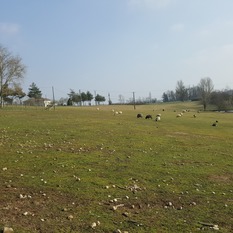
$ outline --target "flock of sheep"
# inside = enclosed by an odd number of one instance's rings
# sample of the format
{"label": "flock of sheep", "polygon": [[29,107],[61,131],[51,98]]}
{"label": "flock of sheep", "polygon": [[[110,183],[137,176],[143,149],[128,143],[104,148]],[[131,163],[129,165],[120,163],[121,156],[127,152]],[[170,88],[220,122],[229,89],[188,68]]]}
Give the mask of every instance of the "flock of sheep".
{"label": "flock of sheep", "polygon": [[[190,112],[190,110],[182,110],[180,113],[176,114],[176,117],[179,118],[183,116],[186,112]],[[124,113],[121,111],[116,111],[113,109],[112,108],[113,115],[120,115]],[[161,115],[160,113],[155,116],[155,121],[161,121]],[[152,115],[150,114],[149,114],[145,116],[145,119],[153,119]],[[139,118],[143,118],[143,114],[142,113],[138,113],[136,117]],[[211,125],[213,126],[217,126],[218,124],[218,120],[217,120]],[[193,114],[193,117],[195,118],[198,116],[195,114]],[[96,109],[99,111],[99,108]],[[164,108],[163,111],[165,111]],[[199,110],[198,113],[200,113]],[[174,112],[176,112],[175,110]]]}
{"label": "flock of sheep", "polygon": [[[157,114],[155,118],[155,121],[160,121],[161,119],[161,114]],[[149,114],[145,116],[145,119],[152,119],[153,118],[152,115]],[[143,118],[143,115],[140,113],[138,113],[137,116],[137,118]]]}

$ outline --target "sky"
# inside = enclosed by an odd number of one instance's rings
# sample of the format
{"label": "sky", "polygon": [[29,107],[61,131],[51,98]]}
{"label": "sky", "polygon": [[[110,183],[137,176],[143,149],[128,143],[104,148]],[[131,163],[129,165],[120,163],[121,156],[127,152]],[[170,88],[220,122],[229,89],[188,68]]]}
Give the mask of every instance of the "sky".
{"label": "sky", "polygon": [[126,100],[132,97],[134,92],[136,99],[149,97],[161,99],[164,91],[175,90],[177,81],[182,80],[186,87],[198,85],[201,78],[210,77],[216,90],[221,90],[233,87],[233,0],[227,0],[0,0],[0,45],[5,47],[14,55],[20,56],[27,70],[22,86],[26,94],[33,81],[42,92],[44,98],[52,98],[54,89],[55,99],[67,98],[71,90],[84,92],[89,91],[93,94],[99,94],[108,98],[108,93],[113,102],[117,102],[120,94]]}

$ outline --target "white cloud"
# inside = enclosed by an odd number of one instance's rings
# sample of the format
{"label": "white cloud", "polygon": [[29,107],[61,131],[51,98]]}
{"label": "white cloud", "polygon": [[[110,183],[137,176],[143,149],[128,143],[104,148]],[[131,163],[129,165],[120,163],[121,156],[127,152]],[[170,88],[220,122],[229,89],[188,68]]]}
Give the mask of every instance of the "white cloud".
{"label": "white cloud", "polygon": [[171,31],[175,32],[179,32],[184,30],[184,24],[178,23],[171,26]]}
{"label": "white cloud", "polygon": [[15,35],[19,33],[20,28],[18,24],[6,23],[0,23],[0,33],[3,35],[8,36]]}
{"label": "white cloud", "polygon": [[128,0],[128,5],[131,7],[137,8],[142,9],[140,8],[153,9],[158,9],[166,7],[173,1],[171,0]]}

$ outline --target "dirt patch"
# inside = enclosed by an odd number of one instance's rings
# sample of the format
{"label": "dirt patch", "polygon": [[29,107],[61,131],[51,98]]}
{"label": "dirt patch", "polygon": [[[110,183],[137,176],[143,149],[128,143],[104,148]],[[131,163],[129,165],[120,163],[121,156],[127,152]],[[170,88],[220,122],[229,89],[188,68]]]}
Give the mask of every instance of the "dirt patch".
{"label": "dirt patch", "polygon": [[213,175],[209,176],[209,180],[219,183],[223,183],[226,184],[231,182],[233,178],[233,176],[231,175],[225,174],[227,175]]}
{"label": "dirt patch", "polygon": [[54,232],[54,229],[51,229],[51,225],[61,230],[63,228],[72,225],[71,221],[81,210],[84,205],[84,200],[83,203],[75,197],[57,190],[38,190],[31,188],[20,188],[6,187],[1,190],[1,194],[0,201],[2,203],[1,207],[0,216],[0,225],[13,227],[13,229],[19,233],[21,228],[25,232]]}

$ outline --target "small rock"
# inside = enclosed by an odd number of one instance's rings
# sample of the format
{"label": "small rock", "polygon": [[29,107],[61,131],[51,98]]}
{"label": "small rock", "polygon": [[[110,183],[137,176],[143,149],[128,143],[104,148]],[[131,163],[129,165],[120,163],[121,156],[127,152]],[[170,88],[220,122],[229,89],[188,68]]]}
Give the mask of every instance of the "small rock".
{"label": "small rock", "polygon": [[127,212],[125,212],[121,214],[124,215],[122,216],[129,217],[129,213]]}
{"label": "small rock", "polygon": [[70,220],[72,220],[74,218],[73,215],[69,215],[67,218]]}
{"label": "small rock", "polygon": [[168,202],[167,206],[172,206],[173,205],[172,202]]}
{"label": "small rock", "polygon": [[219,230],[219,229],[218,225],[214,225],[213,228],[215,230]]}
{"label": "small rock", "polygon": [[3,232],[4,233],[11,233],[15,231],[11,228],[9,227],[4,227]]}
{"label": "small rock", "polygon": [[91,224],[91,228],[95,229],[94,228],[98,225],[96,224],[98,223],[94,222]]}

